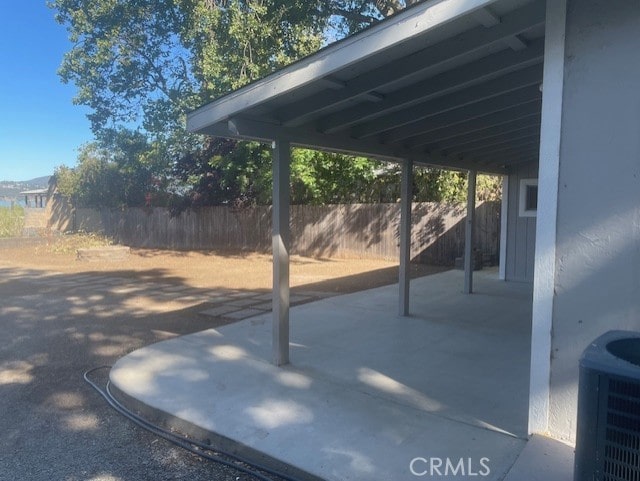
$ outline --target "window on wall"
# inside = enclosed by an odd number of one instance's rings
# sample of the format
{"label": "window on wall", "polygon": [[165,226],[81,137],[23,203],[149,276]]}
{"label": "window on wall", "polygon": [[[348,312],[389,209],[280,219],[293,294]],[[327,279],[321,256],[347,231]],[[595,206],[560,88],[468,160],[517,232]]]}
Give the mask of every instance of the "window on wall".
{"label": "window on wall", "polygon": [[538,193],[538,179],[521,179],[520,183],[519,202],[519,215],[522,217],[536,217],[537,213]]}

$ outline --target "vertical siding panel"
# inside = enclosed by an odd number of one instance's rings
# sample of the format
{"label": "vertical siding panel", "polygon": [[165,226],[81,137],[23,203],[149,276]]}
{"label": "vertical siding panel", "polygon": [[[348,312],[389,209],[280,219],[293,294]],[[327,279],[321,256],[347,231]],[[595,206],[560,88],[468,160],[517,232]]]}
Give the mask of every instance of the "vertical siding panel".
{"label": "vertical siding panel", "polygon": [[532,282],[533,278],[533,271],[535,247],[535,237],[536,221],[535,217],[520,217],[518,210],[520,187],[520,180],[527,178],[537,178],[538,167],[536,162],[522,166],[509,176],[509,207],[507,223],[507,232],[506,279],[519,281]]}

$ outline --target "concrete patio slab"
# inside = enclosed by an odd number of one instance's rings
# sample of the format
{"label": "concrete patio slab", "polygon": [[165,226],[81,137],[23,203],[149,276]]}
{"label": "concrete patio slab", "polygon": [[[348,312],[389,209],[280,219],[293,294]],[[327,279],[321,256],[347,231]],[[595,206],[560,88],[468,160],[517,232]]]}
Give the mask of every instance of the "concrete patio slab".
{"label": "concrete patio slab", "polygon": [[416,472],[432,478],[467,479],[472,471],[488,480],[503,480],[526,444],[531,303],[531,285],[499,282],[494,271],[476,273],[476,294],[462,295],[462,272],[450,271],[412,281],[412,316],[397,316],[398,287],[390,286],[304,304],[291,310],[291,365],[279,369],[271,364],[271,314],[263,314],[237,323],[158,343],[134,352],[118,361],[110,373],[114,387],[152,411],[225,437],[326,480],[416,480]]}
{"label": "concrete patio slab", "polygon": [[536,435],[531,437],[518,459],[503,481],[571,481],[573,477],[574,457],[574,447],[543,436]]}

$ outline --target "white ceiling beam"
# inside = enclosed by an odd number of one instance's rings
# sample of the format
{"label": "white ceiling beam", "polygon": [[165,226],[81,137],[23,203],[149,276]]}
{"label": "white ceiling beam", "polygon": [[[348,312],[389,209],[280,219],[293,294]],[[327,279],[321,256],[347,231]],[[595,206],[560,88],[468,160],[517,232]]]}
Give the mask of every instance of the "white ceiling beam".
{"label": "white ceiling beam", "polygon": [[517,35],[513,35],[515,36],[509,37],[504,41],[506,45],[508,45],[511,49],[515,51],[519,51],[523,50],[527,48],[527,43],[521,38]]}
{"label": "white ceiling beam", "polygon": [[505,127],[513,123],[526,119],[540,122],[540,117],[541,101],[517,106],[479,118],[475,118],[450,127],[445,127],[437,129],[425,134],[412,137],[403,142],[404,147],[412,149],[419,149],[437,142],[447,141],[463,135],[478,133],[494,127],[503,126]]}
{"label": "white ceiling beam", "polygon": [[340,90],[346,88],[346,83],[343,81],[330,77],[326,77],[319,79],[320,84],[327,88],[335,90]]}
{"label": "white ceiling beam", "polygon": [[517,139],[499,144],[479,148],[472,151],[468,151],[453,153],[450,155],[459,155],[465,158],[472,157],[496,154],[497,153],[522,148],[526,148],[539,145],[539,135],[533,135],[525,138]]}
{"label": "white ceiling beam", "polygon": [[527,163],[534,162],[538,160],[537,154],[522,154],[516,157],[509,157],[493,159],[492,161],[488,161],[478,162],[479,168],[487,168],[491,166],[504,169],[508,172],[512,172],[513,168],[519,165]]}
{"label": "white ceiling beam", "polygon": [[516,91],[507,93],[498,97],[494,97],[454,110],[417,122],[392,129],[379,136],[382,143],[391,144],[401,142],[412,137],[427,133],[438,129],[467,121],[475,118],[479,118],[517,106],[541,101],[541,94],[536,86],[530,86]]}
{"label": "white ceiling beam", "polygon": [[188,114],[187,121],[187,129],[192,132],[199,132],[244,110],[261,104],[271,99],[285,95],[320,78],[329,76],[365,58],[382,53],[393,47],[401,44],[409,38],[424,34],[456,20],[478,9],[491,5],[497,0],[449,0],[445,2],[424,2],[411,9],[407,9],[385,22],[381,22],[362,32],[330,46],[277,72],[214,101]]}
{"label": "white ceiling beam", "polygon": [[269,142],[279,138],[289,139],[291,143],[300,146],[328,150],[350,154],[370,156],[386,160],[398,161],[404,158],[396,154],[395,150],[387,146],[382,146],[370,141],[362,141],[334,135],[330,136],[300,128],[291,128],[278,124],[268,123],[250,119],[235,117],[229,120],[227,130],[218,131],[215,135],[224,136],[228,134],[232,137],[247,140],[256,140]]}
{"label": "white ceiling beam", "polygon": [[402,157],[410,160],[419,165],[465,171],[472,170],[477,170],[481,173],[503,175],[507,173],[505,168],[500,166],[485,166],[481,167],[475,162],[464,159],[460,159],[422,154],[418,155],[412,152],[408,152]]}
{"label": "white ceiling beam", "polygon": [[477,170],[481,173],[503,175],[506,173],[506,169],[500,166],[485,166],[481,167],[476,163],[471,160],[439,156],[437,155],[417,154],[413,152],[405,152],[403,158],[411,160],[415,163],[425,166],[429,166],[448,169],[465,171],[472,170]]}
{"label": "white ceiling beam", "polygon": [[[419,153],[401,149],[395,149],[370,140],[363,141],[335,134],[327,135],[298,128],[291,128],[280,125],[236,117],[229,120],[226,126],[221,123],[208,127],[203,133],[220,137],[269,142],[279,139],[286,139],[296,146],[328,151],[364,156],[397,162],[403,159],[408,159],[420,164],[462,170],[477,169],[477,165],[463,159],[432,154]],[[479,169],[487,173],[504,174],[505,170],[498,167],[485,168]]]}
{"label": "white ceiling beam", "polygon": [[495,126],[450,138],[446,140],[425,145],[425,151],[448,151],[449,149],[472,145],[478,142],[489,141],[507,135],[524,131],[540,130],[540,119],[531,116],[530,116],[511,122]]}
{"label": "white ceiling beam", "polygon": [[363,98],[366,100],[370,102],[378,103],[383,101],[385,98],[385,96],[376,92],[368,92],[364,94],[359,98]]}
{"label": "white ceiling beam", "polygon": [[[539,155],[540,154],[536,153],[528,156],[527,155],[523,155],[517,158],[506,159],[501,162],[502,163],[494,164],[493,165],[499,165],[509,171],[514,167],[523,164],[535,162],[539,161]],[[487,163],[483,165],[491,165],[493,163]]]}
{"label": "white ceiling beam", "polygon": [[449,149],[437,150],[430,150],[433,152],[437,152],[449,155],[457,155],[472,154],[477,151],[491,147],[497,147],[505,145],[509,145],[517,141],[521,141],[527,139],[539,139],[540,133],[539,126],[535,128],[529,128],[503,135],[480,141],[457,146]]}
{"label": "white ceiling beam", "polygon": [[388,94],[384,100],[378,104],[360,104],[348,109],[327,115],[316,123],[317,129],[323,132],[332,133],[345,129],[357,123],[381,116],[387,113],[469,87],[514,71],[542,62],[544,55],[544,38],[534,42],[524,51],[516,52],[509,50],[505,50],[419,82],[401,90]]}
{"label": "white ceiling beam", "polygon": [[505,149],[498,152],[489,153],[481,155],[466,156],[465,159],[470,160],[472,159],[479,164],[484,165],[495,163],[505,162],[509,159],[514,159],[525,157],[531,157],[537,155],[538,149],[537,144],[532,144],[532,145],[509,149]]}
{"label": "white ceiling beam", "polygon": [[434,99],[365,123],[356,126],[351,129],[351,136],[357,138],[365,138],[424,119],[430,118],[449,111],[470,105],[530,86],[537,87],[542,79],[543,69],[542,64],[538,64],[519,71],[512,72],[501,77]]}
{"label": "white ceiling beam", "polygon": [[305,101],[300,101],[280,110],[277,115],[283,124],[289,126],[299,126],[320,113],[337,105],[343,104],[360,95],[413,76],[435,65],[449,62],[454,58],[484,49],[489,45],[502,42],[510,37],[528,30],[536,26],[544,24],[545,18],[544,2],[534,2],[506,15],[499,24],[491,28],[478,27],[399,59],[390,62],[347,82],[347,86],[344,90],[328,92],[324,95],[317,95]]}
{"label": "white ceiling beam", "polygon": [[478,21],[482,26],[489,28],[498,25],[501,21],[500,17],[495,14],[488,8],[481,8],[472,13],[472,17]]}

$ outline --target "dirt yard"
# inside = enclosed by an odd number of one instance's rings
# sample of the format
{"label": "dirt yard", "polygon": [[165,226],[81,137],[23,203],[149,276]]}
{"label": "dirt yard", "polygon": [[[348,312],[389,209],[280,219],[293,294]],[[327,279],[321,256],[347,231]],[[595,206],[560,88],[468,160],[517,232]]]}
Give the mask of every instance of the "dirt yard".
{"label": "dirt yard", "polygon": [[[77,245],[49,240],[10,239],[0,241],[0,324],[3,328],[3,341],[0,345],[0,413],[0,453],[1,479],[44,481],[54,479],[77,480],[139,480],[248,481],[258,479],[230,468],[208,463],[131,424],[112,410],[83,380],[82,373],[98,366],[111,365],[124,355],[149,344],[207,329],[216,329],[261,309],[264,314],[270,309],[267,292],[271,287],[271,257],[266,254],[239,252],[184,252],[135,249],[125,261],[76,261],[76,247],[90,247],[85,241]],[[397,282],[397,267],[391,262],[356,259],[342,260],[312,259],[295,256],[292,260],[291,277],[297,304],[338,294]],[[245,302],[262,295],[265,306],[246,307]],[[237,290],[250,297],[218,296],[225,289]],[[413,275],[424,275],[438,270],[416,265]],[[99,371],[101,383],[106,383],[106,371]]]}
{"label": "dirt yard", "polygon": [[[271,256],[267,254],[233,251],[175,251],[151,249],[132,249],[127,261],[98,261],[90,262],[77,260],[75,249],[48,244],[17,243],[0,244],[0,267],[16,267],[64,273],[116,273],[120,276],[150,280],[175,281],[195,287],[262,290],[271,290],[272,280]],[[316,291],[340,293],[352,292],[397,282],[398,272],[397,262],[367,259],[317,259],[298,256],[291,256],[291,284],[295,291]],[[442,271],[445,268],[411,264],[412,277],[418,277]]]}

